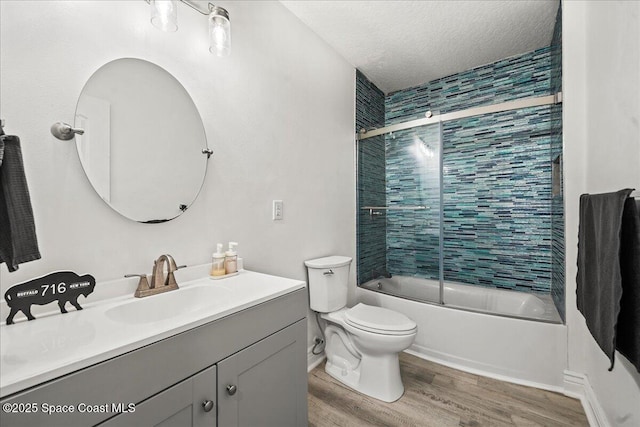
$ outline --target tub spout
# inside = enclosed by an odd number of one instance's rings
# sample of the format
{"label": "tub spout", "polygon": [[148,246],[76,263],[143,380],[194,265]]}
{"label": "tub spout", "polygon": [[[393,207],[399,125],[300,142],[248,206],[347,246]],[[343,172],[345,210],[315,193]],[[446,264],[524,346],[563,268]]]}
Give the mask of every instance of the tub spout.
{"label": "tub spout", "polygon": [[375,270],[372,270],[372,279],[386,278],[390,278],[393,276],[384,268],[380,270],[373,269]]}

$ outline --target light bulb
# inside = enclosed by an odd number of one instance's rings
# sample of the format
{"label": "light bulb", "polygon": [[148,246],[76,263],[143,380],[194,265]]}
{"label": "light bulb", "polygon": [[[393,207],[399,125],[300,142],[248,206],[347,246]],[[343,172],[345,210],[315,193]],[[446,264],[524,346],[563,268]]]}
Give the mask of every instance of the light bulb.
{"label": "light bulb", "polygon": [[157,28],[165,32],[174,32],[178,30],[177,21],[177,0],[151,0],[151,23]]}
{"label": "light bulb", "polygon": [[230,55],[231,39],[229,15],[227,11],[220,7],[213,7],[209,16],[209,32],[210,44],[209,51],[218,56],[226,56]]}

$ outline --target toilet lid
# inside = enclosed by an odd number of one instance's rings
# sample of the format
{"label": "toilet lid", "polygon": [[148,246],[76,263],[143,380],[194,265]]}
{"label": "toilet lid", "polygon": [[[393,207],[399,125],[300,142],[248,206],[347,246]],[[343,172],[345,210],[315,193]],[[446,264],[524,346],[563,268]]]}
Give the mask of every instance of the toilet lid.
{"label": "toilet lid", "polygon": [[384,308],[359,303],[352,308],[347,310],[344,314],[345,321],[352,326],[369,331],[390,334],[390,333],[409,332],[416,328],[416,323],[403,314]]}
{"label": "toilet lid", "polygon": [[308,260],[304,262],[307,267],[317,269],[335,268],[351,264],[352,258],[344,256],[330,256],[328,257],[319,258],[311,260]]}

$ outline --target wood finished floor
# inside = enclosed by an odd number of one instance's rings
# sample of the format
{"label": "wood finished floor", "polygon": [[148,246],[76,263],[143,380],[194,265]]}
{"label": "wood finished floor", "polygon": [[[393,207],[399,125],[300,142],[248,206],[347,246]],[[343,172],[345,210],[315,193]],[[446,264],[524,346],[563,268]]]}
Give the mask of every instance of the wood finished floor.
{"label": "wood finished floor", "polygon": [[310,427],[337,426],[435,426],[516,426],[521,427],[588,426],[588,422],[580,402],[561,394],[504,382],[452,369],[402,352],[400,356],[401,373],[405,389],[404,395],[397,402],[385,403],[355,392],[329,376],[324,370],[324,362],[309,373],[309,389],[308,398]]}

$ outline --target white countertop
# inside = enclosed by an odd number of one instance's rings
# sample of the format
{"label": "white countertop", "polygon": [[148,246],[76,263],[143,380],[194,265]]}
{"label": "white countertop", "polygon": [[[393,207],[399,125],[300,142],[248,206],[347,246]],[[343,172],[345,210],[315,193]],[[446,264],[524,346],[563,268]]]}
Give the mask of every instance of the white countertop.
{"label": "white countertop", "polygon": [[[208,266],[198,266],[179,271],[175,274],[181,289],[143,298],[133,298],[136,280],[118,281],[107,284],[97,284],[96,291],[85,300],[82,296],[78,302],[84,309],[78,312],[67,304],[68,314],[52,312],[48,315],[36,315],[37,319],[32,321],[23,321],[22,313],[16,316],[16,323],[12,325],[1,324],[0,329],[0,398],[41,383],[89,366],[226,316],[304,287],[306,282],[242,270],[238,275],[220,280],[212,280],[207,276]],[[182,297],[209,295],[200,291],[214,291],[203,287],[216,287],[210,304],[203,300],[194,301],[194,310],[174,315],[167,313],[167,318],[141,323],[127,323],[114,318],[112,308],[126,304],[140,304],[140,315],[144,316],[144,311],[153,298],[171,298],[172,294],[187,290]],[[107,298],[93,300],[94,294]],[[57,309],[57,304],[53,303],[49,307]],[[182,301],[186,298],[175,298]]]}

